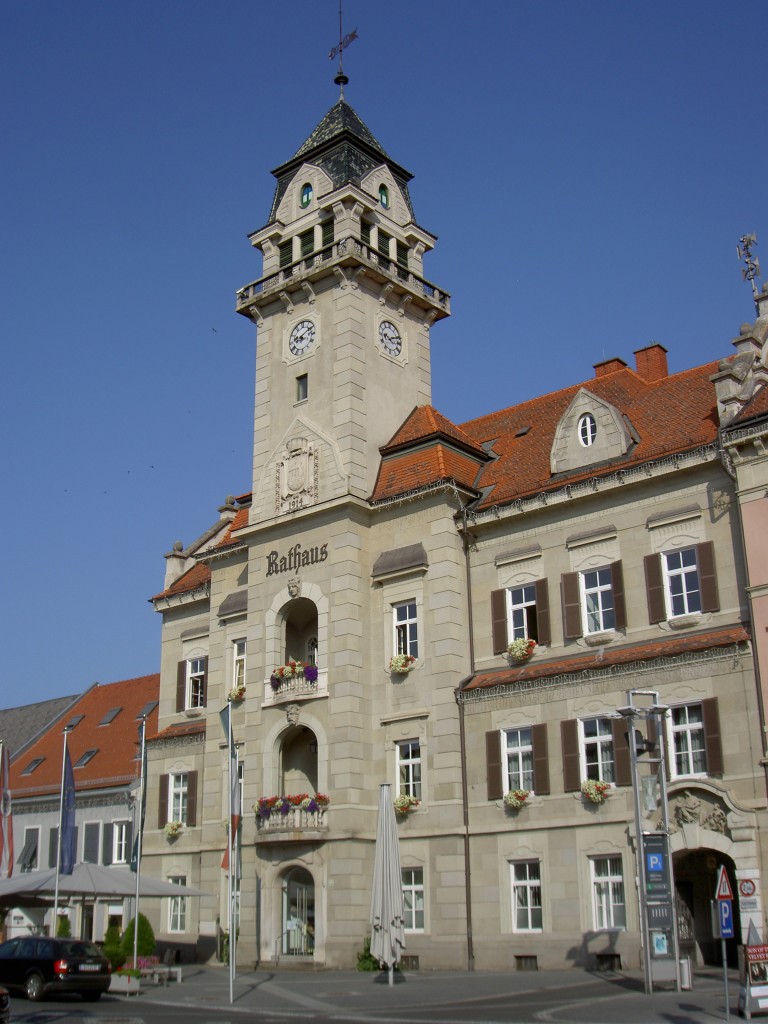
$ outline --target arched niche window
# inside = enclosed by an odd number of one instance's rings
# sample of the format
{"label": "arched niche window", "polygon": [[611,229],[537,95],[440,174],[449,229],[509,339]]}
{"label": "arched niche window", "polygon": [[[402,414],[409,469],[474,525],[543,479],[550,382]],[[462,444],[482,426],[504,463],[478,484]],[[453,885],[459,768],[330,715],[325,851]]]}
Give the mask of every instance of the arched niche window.
{"label": "arched niche window", "polygon": [[311,183],[305,183],[302,188],[301,193],[301,207],[304,208],[308,207],[313,197],[313,188]]}
{"label": "arched niche window", "polygon": [[299,597],[294,599],[284,606],[282,613],[285,631],[285,641],[284,662],[309,660],[310,645],[314,642],[315,665],[317,656],[318,616],[316,604],[308,598]]}
{"label": "arched niche window", "polygon": [[314,732],[305,726],[294,725],[283,734],[280,749],[281,775],[281,791],[284,795],[307,794],[316,794],[318,784],[318,743]]}
{"label": "arched niche window", "polygon": [[312,665],[317,665],[318,640],[316,636],[311,636],[307,642],[307,645],[305,662]]}
{"label": "arched niche window", "polygon": [[591,413],[586,413],[580,417],[578,424],[578,435],[580,444],[584,447],[590,447],[595,441],[597,430],[597,426],[595,418]]}
{"label": "arched niche window", "polygon": [[389,209],[390,201],[389,190],[386,184],[381,184],[379,187],[379,197],[381,205],[384,209]]}

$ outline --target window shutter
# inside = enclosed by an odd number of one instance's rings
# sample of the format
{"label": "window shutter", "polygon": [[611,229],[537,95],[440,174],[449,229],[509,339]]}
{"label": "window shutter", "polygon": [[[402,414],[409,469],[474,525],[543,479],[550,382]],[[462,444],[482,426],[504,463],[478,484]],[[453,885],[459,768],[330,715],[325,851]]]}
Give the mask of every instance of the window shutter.
{"label": "window shutter", "polygon": [[546,795],[550,793],[550,782],[548,758],[547,733],[547,726],[543,723],[532,726],[533,769],[534,777],[533,787],[536,794]]}
{"label": "window shutter", "polygon": [[547,644],[551,643],[551,632],[549,602],[548,591],[548,579],[536,580],[535,589],[537,629],[537,637],[535,638],[539,644]]}
{"label": "window shutter", "polygon": [[114,827],[113,823],[105,823],[103,828],[102,849],[102,863],[107,866],[113,864],[113,839]]}
{"label": "window shutter", "polygon": [[83,859],[85,863],[99,864],[99,824],[91,822],[85,824]]}
{"label": "window shutter", "polygon": [[279,249],[279,265],[281,269],[288,266],[292,263],[292,254],[293,240],[290,239],[280,244]]}
{"label": "window shutter", "polygon": [[614,606],[615,626],[616,629],[622,629],[626,627],[627,623],[627,618],[625,594],[622,561],[617,561],[611,564],[612,585]]}
{"label": "window shutter", "polygon": [[714,546],[712,542],[697,544],[696,551],[702,607],[702,612],[715,612],[720,610],[715,563]]}
{"label": "window shutter", "polygon": [[578,720],[566,720],[561,723],[561,737],[563,764],[563,771],[564,791],[569,792],[580,790],[581,776],[579,749]]}
{"label": "window shutter", "polygon": [[492,629],[493,653],[498,654],[505,653],[508,643],[506,595],[506,589],[491,591],[491,607]]}
{"label": "window shutter", "polygon": [[207,687],[208,665],[208,658],[206,655],[203,660],[203,691],[202,700],[203,706],[207,706]]}
{"label": "window shutter", "polygon": [[657,554],[651,554],[644,557],[644,563],[649,620],[651,624],[666,620],[666,614],[661,563],[661,556]]}
{"label": "window shutter", "polygon": [[371,236],[371,223],[361,220],[360,230],[362,243],[370,246]]}
{"label": "window shutter", "polygon": [[723,771],[723,759],[719,715],[718,698],[710,698],[702,701],[702,705],[707,761],[707,774],[721,775]]}
{"label": "window shutter", "polygon": [[502,756],[501,751],[501,733],[497,730],[486,732],[486,755],[487,777],[487,800],[494,800],[501,799],[503,795]]}
{"label": "window shutter", "polygon": [[48,867],[55,868],[57,864],[58,842],[58,827],[52,827],[49,832],[49,840]]}
{"label": "window shutter", "polygon": [[408,267],[408,261],[409,249],[407,245],[398,240],[396,244],[397,256],[397,262],[401,267],[406,268]]}
{"label": "window shutter", "polygon": [[126,860],[130,863],[132,857],[133,843],[133,824],[129,821],[126,825]]}
{"label": "window shutter", "polygon": [[176,706],[176,713],[180,712],[185,709],[186,701],[186,685],[187,661],[180,661],[177,666]]}
{"label": "window shutter", "polygon": [[300,252],[302,259],[312,253],[314,249],[314,230],[310,229],[309,231],[304,232],[299,236],[300,246]]}
{"label": "window shutter", "polygon": [[331,219],[322,222],[322,247],[324,248],[333,244],[334,238],[334,221]]}
{"label": "window shutter", "polygon": [[168,820],[168,804],[169,774],[164,774],[160,776],[159,783],[158,821],[158,828],[162,829]]}
{"label": "window shutter", "polygon": [[378,245],[377,247],[380,254],[386,258],[389,258],[390,252],[390,246],[391,236],[387,233],[379,229],[378,236]]}
{"label": "window shutter", "polygon": [[613,719],[612,726],[615,773],[615,785],[620,786],[630,786],[632,783],[630,754],[628,740],[629,736],[628,725],[623,719]]}
{"label": "window shutter", "polygon": [[565,639],[581,637],[582,633],[581,606],[579,580],[578,573],[566,573],[561,576],[561,590],[563,610],[564,633]]}
{"label": "window shutter", "polygon": [[197,780],[197,771],[190,771],[188,774],[187,783],[188,787],[187,792],[187,819],[185,824],[190,827],[196,825]]}

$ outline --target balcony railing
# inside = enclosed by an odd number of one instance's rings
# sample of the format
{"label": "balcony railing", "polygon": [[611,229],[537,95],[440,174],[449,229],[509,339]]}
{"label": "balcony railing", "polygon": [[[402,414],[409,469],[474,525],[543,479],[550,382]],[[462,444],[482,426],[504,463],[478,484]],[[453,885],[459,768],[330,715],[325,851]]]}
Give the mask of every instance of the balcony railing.
{"label": "balcony railing", "polygon": [[291,807],[285,814],[273,811],[268,817],[256,816],[257,833],[275,833],[299,831],[312,831],[327,830],[328,826],[327,822],[328,808],[321,808],[314,812],[303,810],[298,807]]}
{"label": "balcony railing", "polygon": [[277,686],[273,686],[269,678],[265,682],[265,704],[282,703],[289,700],[300,698],[306,699],[326,696],[328,691],[328,674],[327,669],[320,669],[316,680],[311,681],[300,675],[281,679]]}

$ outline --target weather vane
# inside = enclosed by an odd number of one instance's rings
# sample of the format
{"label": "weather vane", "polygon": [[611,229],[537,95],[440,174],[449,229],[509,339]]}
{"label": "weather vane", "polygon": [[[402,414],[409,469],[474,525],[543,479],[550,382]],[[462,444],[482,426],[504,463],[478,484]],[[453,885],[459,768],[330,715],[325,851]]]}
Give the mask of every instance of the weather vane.
{"label": "weather vane", "polygon": [[338,54],[339,60],[339,69],[334,81],[340,86],[341,96],[343,100],[344,92],[344,85],[348,83],[349,79],[343,72],[342,59],[342,51],[358,38],[356,29],[344,36],[342,28],[342,0],[339,0],[339,43],[329,53],[329,59],[333,60]]}
{"label": "weather vane", "polygon": [[752,249],[757,243],[757,238],[755,232],[741,237],[737,245],[737,254],[740,261],[744,260],[745,266],[742,270],[743,279],[749,281],[751,284],[755,301],[757,301],[758,295],[758,290],[755,282],[755,278],[760,277],[760,267],[759,260],[752,254]]}

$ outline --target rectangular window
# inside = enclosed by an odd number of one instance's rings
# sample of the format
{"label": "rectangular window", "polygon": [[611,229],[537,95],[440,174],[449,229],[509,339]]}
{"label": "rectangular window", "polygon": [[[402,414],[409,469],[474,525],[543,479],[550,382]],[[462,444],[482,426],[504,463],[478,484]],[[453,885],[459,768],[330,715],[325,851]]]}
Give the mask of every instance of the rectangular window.
{"label": "rectangular window", "polygon": [[670,552],[645,556],[644,561],[649,618],[650,623],[654,623],[685,615],[720,611],[714,550],[713,542],[704,542],[694,546]]}
{"label": "rectangular window", "polygon": [[242,639],[233,641],[233,676],[232,685],[234,689],[245,686],[246,672],[246,640]]}
{"label": "rectangular window", "polygon": [[308,374],[303,374],[296,377],[296,402],[303,402],[307,400],[308,396]]}
{"label": "rectangular window", "polygon": [[507,591],[508,632],[509,640],[520,638],[538,640],[536,608],[536,588],[533,583],[522,587],[510,588]]}
{"label": "rectangular window", "polygon": [[186,707],[191,709],[205,707],[206,658],[194,658],[187,661],[187,684]]}
{"label": "rectangular window", "polygon": [[595,930],[616,929],[624,929],[626,925],[626,913],[621,856],[616,856],[592,857],[591,864],[593,899],[594,926]]}
{"label": "rectangular window", "polygon": [[188,773],[178,773],[169,775],[169,794],[168,805],[170,809],[168,821],[176,821],[186,824],[188,811]]}
{"label": "rectangular window", "polygon": [[583,608],[583,625],[585,634],[589,634],[611,630],[615,629],[615,623],[613,589],[611,567],[607,567],[587,571],[580,574]]}
{"label": "rectangular window", "polygon": [[540,865],[538,861],[525,861],[512,864],[513,926],[515,932],[542,932],[542,910]]}
{"label": "rectangular window", "polygon": [[397,742],[397,796],[410,796],[421,801],[421,766],[420,745],[418,740]]}
{"label": "rectangular window", "polygon": [[701,612],[702,606],[696,548],[688,548],[677,551],[665,553],[663,557],[663,565],[667,606],[668,618]]}
{"label": "rectangular window", "polygon": [[360,231],[363,244],[370,246],[371,238],[371,224],[361,219]]}
{"label": "rectangular window", "polygon": [[[169,904],[168,930],[172,933],[180,933],[186,931],[186,897],[182,895],[170,897]],[[186,876],[173,876],[168,879],[169,883],[186,886]]]}
{"label": "rectangular window", "polygon": [[534,766],[532,728],[506,730],[502,732],[502,741],[504,753],[504,793],[514,789],[534,790]]}
{"label": "rectangular window", "polygon": [[394,650],[396,654],[408,654],[418,659],[418,636],[417,607],[415,601],[399,603],[393,606],[394,628]]}
{"label": "rectangular window", "polygon": [[379,229],[378,234],[378,246],[377,244],[378,251],[381,255],[388,259],[390,255],[390,250],[391,236],[387,233]]}
{"label": "rectangular window", "polygon": [[701,703],[671,707],[670,731],[671,735],[671,748],[673,752],[672,772],[676,776],[702,774],[707,772],[707,755],[703,707]]}
{"label": "rectangular window", "polygon": [[86,822],[84,827],[83,863],[99,864],[100,836],[100,822]]}
{"label": "rectangular window", "polygon": [[280,268],[284,268],[290,266],[293,261],[292,251],[293,249],[293,240],[289,238],[289,240],[282,242],[279,247],[279,264]]}
{"label": "rectangular window", "polygon": [[330,219],[322,222],[322,247],[325,248],[332,245],[334,240],[334,221]]}
{"label": "rectangular window", "polygon": [[423,868],[407,868],[402,870],[402,886],[404,913],[404,927],[406,931],[415,932],[424,932],[424,897]]}
{"label": "rectangular window", "polygon": [[627,623],[626,604],[621,560],[599,568],[563,574],[561,580],[564,632],[566,639],[608,631],[625,629]]}
{"label": "rectangular window", "polygon": [[112,862],[116,864],[123,864],[128,863],[130,856],[130,822],[126,821],[113,822],[113,839]]}
{"label": "rectangular window", "polygon": [[593,718],[580,720],[581,744],[582,778],[611,783],[616,782],[613,731],[612,720],[607,718]]}
{"label": "rectangular window", "polygon": [[300,252],[302,258],[303,258],[311,254],[314,249],[314,228],[299,234]]}
{"label": "rectangular window", "polygon": [[24,843],[20,854],[17,861],[20,868],[21,873],[28,873],[38,869],[38,856],[40,836],[40,830],[36,827],[24,829]]}

